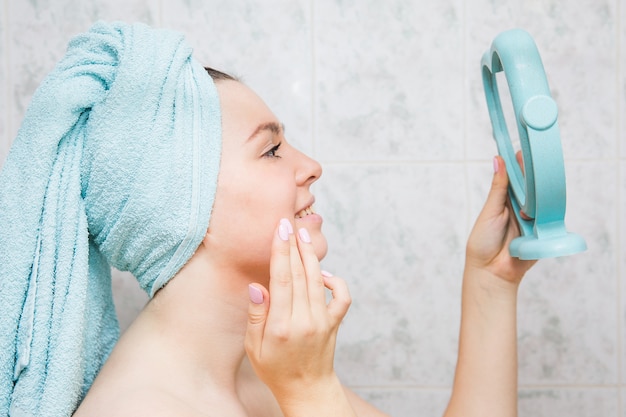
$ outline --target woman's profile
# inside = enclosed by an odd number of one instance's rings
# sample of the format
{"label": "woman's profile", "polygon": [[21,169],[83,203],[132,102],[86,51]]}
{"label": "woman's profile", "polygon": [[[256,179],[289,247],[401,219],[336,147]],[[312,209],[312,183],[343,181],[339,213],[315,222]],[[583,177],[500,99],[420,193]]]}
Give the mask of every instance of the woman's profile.
{"label": "woman's profile", "polygon": [[[67,55],[37,91],[0,178],[0,209],[12,216],[2,217],[0,248],[7,255],[2,270],[2,304],[10,306],[2,324],[0,410],[17,415],[136,416],[382,416],[386,415],[341,385],[333,366],[336,333],[351,301],[346,281],[319,268],[328,247],[310,186],[322,176],[322,166],[290,145],[280,121],[252,90],[232,76],[198,65],[180,34],[139,25],[99,23],[70,43]],[[458,366],[447,416],[516,416],[517,379],[515,310],[518,284],[532,263],[509,257],[507,243],[519,233],[507,202],[507,178],[502,159],[495,158],[493,186],[468,241],[463,289],[463,309]],[[110,287],[110,266],[131,271],[152,299],[118,341]],[[333,293],[327,303],[326,288]]]}

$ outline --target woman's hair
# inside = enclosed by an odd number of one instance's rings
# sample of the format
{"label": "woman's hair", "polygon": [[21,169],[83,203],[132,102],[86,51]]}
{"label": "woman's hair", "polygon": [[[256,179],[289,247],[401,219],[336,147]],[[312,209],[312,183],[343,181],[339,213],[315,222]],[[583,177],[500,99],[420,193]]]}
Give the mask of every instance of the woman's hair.
{"label": "woman's hair", "polygon": [[207,72],[215,82],[218,81],[223,80],[240,81],[235,77],[233,76],[215,69],[208,67],[204,67]]}

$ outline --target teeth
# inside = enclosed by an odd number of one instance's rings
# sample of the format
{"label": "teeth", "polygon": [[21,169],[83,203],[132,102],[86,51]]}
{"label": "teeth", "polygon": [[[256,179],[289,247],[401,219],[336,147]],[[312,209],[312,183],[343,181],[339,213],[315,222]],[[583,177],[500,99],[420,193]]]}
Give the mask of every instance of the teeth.
{"label": "teeth", "polygon": [[296,219],[304,217],[307,215],[313,214],[315,213],[312,206],[310,206],[306,208],[297,213],[296,213],[295,217]]}

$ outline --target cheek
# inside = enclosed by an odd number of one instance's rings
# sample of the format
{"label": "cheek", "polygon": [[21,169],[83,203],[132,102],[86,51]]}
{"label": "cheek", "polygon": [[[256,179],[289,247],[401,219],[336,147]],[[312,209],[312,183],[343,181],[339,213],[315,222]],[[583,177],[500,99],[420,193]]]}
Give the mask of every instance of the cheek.
{"label": "cheek", "polygon": [[[280,219],[284,217],[293,218],[295,196],[288,192],[285,192],[286,188],[277,186],[275,182],[259,182],[238,180],[223,181],[218,190],[212,216],[210,232],[216,237],[215,242],[219,242],[221,253],[238,264],[241,268],[267,270],[270,261],[272,240]],[[319,252],[324,256],[326,244],[324,240],[323,249]]]}
{"label": "cheek", "polygon": [[278,221],[265,210],[257,207],[255,203],[246,197],[229,199],[232,204],[220,205],[216,203],[214,210],[216,217],[212,231],[220,237],[219,241],[223,243],[229,254],[234,256],[238,261],[260,263],[262,259],[269,260],[271,244],[274,231]]}

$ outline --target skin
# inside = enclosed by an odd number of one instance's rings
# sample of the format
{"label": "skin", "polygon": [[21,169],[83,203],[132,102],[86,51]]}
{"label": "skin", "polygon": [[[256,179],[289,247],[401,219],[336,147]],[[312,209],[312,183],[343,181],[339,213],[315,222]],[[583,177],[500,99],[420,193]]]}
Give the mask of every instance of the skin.
{"label": "skin", "polygon": [[[319,164],[288,145],[277,118],[251,90],[235,81],[217,82],[222,109],[223,153],[215,205],[206,238],[184,268],[154,297],[119,341],[75,415],[79,416],[210,416],[299,417],[327,415],[380,417],[386,415],[341,386],[333,367],[336,332],[350,304],[350,295],[342,278],[323,276],[318,262],[328,250],[321,229],[322,217],[310,214],[300,219],[299,212],[314,202],[309,186],[322,175]],[[516,301],[520,280],[533,263],[509,257],[508,244],[519,232],[507,202],[508,181],[503,161],[498,157],[490,194],[468,240],[464,275],[459,355],[452,394],[445,416],[509,417],[517,415]],[[325,304],[324,287],[332,291],[332,302]]]}
{"label": "skin", "polygon": [[[517,416],[517,359],[516,308],[518,288],[522,278],[535,261],[524,261],[510,257],[508,249],[511,240],[519,235],[519,230],[511,210],[507,195],[508,180],[503,160],[497,156],[494,160],[494,175],[490,192],[468,240],[462,292],[462,313],[459,354],[451,398],[444,415],[448,417],[513,417]],[[275,239],[273,256],[277,270],[272,276],[272,280],[280,280],[281,284],[270,283],[271,293],[258,286],[263,295],[263,303],[251,296],[246,349],[256,372],[271,389],[282,406],[285,416],[331,415],[348,417],[361,414],[347,399],[334,381],[332,362],[336,331],[335,320],[336,301],[347,300],[340,288],[332,293],[336,298],[324,309],[325,304],[317,296],[319,285],[315,284],[319,275],[319,264],[306,254],[306,246],[299,243],[300,257],[293,243]],[[303,281],[308,283],[309,294],[298,294]],[[305,394],[297,389],[303,382],[308,388]],[[296,304],[308,306],[297,311]],[[326,282],[332,289],[335,283]],[[320,403],[325,408],[319,413]]]}
{"label": "skin", "polygon": [[[272,391],[285,415],[301,417],[327,415],[349,416],[364,415],[385,415],[354,400],[354,396],[344,389],[334,371],[333,362],[337,330],[350,305],[351,299],[345,282],[341,279],[321,272],[319,262],[305,229],[300,229],[295,236],[288,226],[288,220],[284,219],[278,229],[272,245],[272,254],[270,292],[259,285],[250,286],[251,303],[245,349],[256,372]],[[332,300],[326,305],[324,287],[332,290]],[[257,296],[262,294],[262,302]],[[271,291],[271,310],[269,305]]]}
{"label": "skin", "polygon": [[[289,218],[297,228],[307,227],[314,243],[315,253],[320,259],[326,254],[327,248],[326,240],[321,231],[322,217],[315,214],[296,219],[295,214],[315,203],[309,186],[321,176],[322,170],[318,163],[294,148],[286,141],[281,123],[260,98],[244,85],[234,81],[219,81],[218,86],[222,111],[223,148],[218,187],[209,230],[203,246],[211,248],[211,262],[231,265],[238,263],[239,271],[258,277],[257,281],[267,284],[272,237],[279,218]],[[242,247],[246,247],[246,256],[232,256],[240,253]]]}
{"label": "skin", "polygon": [[[286,392],[273,393],[269,386],[257,377],[246,357],[244,342],[248,323],[249,285],[254,282],[270,288],[281,279],[270,281],[270,259],[273,277],[285,277],[285,265],[297,267],[284,252],[276,251],[276,241],[290,245],[276,236],[280,218],[285,218],[293,230],[306,229],[312,241],[304,246],[307,265],[317,265],[328,249],[321,230],[322,218],[317,214],[300,215],[315,201],[309,187],[322,175],[320,165],[288,144],[279,121],[256,94],[238,81],[223,80],[216,83],[222,110],[223,146],[217,192],[210,224],[205,239],[186,265],[148,304],[120,339],[74,416],[233,416],[276,417],[285,415],[281,407],[290,412],[293,401]],[[321,293],[324,284],[334,289],[339,300],[333,313],[334,321],[316,331],[314,345],[323,352],[315,357],[324,362],[334,350],[334,337],[338,324],[350,304],[343,280],[334,276],[317,288]],[[324,367],[323,382],[331,382],[328,394],[342,401],[346,410],[357,410],[358,416],[381,416],[385,415],[342,387],[335,375],[331,365]],[[308,380],[320,382],[318,373]]]}
{"label": "skin", "polygon": [[487,200],[476,222],[468,240],[462,292],[462,314],[459,353],[452,396],[445,416],[491,416],[512,417],[517,416],[517,349],[516,310],[518,289],[524,275],[536,262],[511,257],[508,250],[510,242],[520,234],[507,194],[508,180],[503,159],[497,156],[494,161],[495,173]]}

